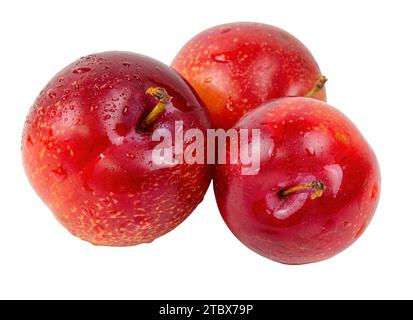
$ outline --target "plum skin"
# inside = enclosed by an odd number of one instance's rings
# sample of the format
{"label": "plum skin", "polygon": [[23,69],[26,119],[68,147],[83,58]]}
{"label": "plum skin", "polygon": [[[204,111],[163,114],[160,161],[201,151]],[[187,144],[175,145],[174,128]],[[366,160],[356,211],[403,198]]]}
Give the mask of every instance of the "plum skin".
{"label": "plum skin", "polygon": [[[247,176],[241,174],[242,165],[217,165],[214,177],[214,189],[219,209],[224,220],[235,236],[248,247],[263,256],[275,261],[287,264],[305,264],[319,261],[332,257],[352,244],[364,231],[371,221],[379,200],[381,179],[379,165],[372,149],[357,128],[342,113],[323,102],[308,98],[282,98],[263,105],[244,116],[236,125],[237,130],[244,128],[261,130],[261,166],[258,174]],[[312,182],[321,181],[327,186],[322,195],[315,199],[311,199],[311,193],[304,190],[283,198],[279,193],[287,188]]]}
{"label": "plum skin", "polygon": [[[178,53],[172,63],[172,67],[176,69],[194,88],[203,100],[211,115],[213,128],[229,129],[247,112],[275,98],[294,96],[304,96],[309,92],[321,75],[319,66],[309,50],[296,38],[282,29],[273,26],[260,23],[244,22],[237,22],[217,26],[206,30],[192,38]],[[326,92],[323,88],[312,97],[326,101]]]}
{"label": "plum skin", "polygon": [[[27,116],[22,139],[22,152],[25,171],[34,189],[60,222],[74,235],[95,245],[118,246],[127,246],[150,242],[173,229],[185,219],[202,200],[211,180],[211,166],[201,164],[187,165],[159,166],[153,163],[151,158],[152,150],[158,142],[151,142],[152,132],[158,128],[168,128],[174,135],[174,122],[180,120],[184,125],[184,130],[195,127],[205,132],[210,126],[210,119],[207,111],[195,93],[176,71],[158,61],[142,55],[126,52],[105,52],[84,57],[71,64],[58,73],[41,92]],[[137,126],[157,103],[155,98],[144,93],[150,87],[163,87],[172,98],[165,110],[146,132],[137,132]]]}

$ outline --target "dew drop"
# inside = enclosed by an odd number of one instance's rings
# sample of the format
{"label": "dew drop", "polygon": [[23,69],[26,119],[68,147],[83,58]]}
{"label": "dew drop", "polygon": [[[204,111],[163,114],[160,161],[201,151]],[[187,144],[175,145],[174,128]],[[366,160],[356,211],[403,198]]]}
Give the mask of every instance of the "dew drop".
{"label": "dew drop", "polygon": [[354,239],[358,239],[363,233],[365,230],[367,226],[364,222],[359,228],[354,236]]}
{"label": "dew drop", "polygon": [[227,102],[225,106],[228,111],[232,112],[234,110],[232,101],[228,101],[230,102]]}
{"label": "dew drop", "polygon": [[50,88],[47,92],[48,97],[52,99],[56,97],[56,92],[51,89]]}
{"label": "dew drop", "polygon": [[370,196],[371,199],[374,200],[377,198],[379,191],[378,186],[376,185],[374,185],[371,191]]}
{"label": "dew drop", "polygon": [[58,167],[56,169],[52,170],[53,173],[59,176],[65,177],[66,175],[67,177],[67,170],[61,166],[59,164]]}
{"label": "dew drop", "polygon": [[125,115],[127,114],[128,110],[128,106],[125,106],[122,111],[122,114]]}
{"label": "dew drop", "polygon": [[308,147],[310,148],[305,148],[305,150],[307,154],[307,155],[312,156],[316,155],[315,154],[315,152],[314,148]]}
{"label": "dew drop", "polygon": [[32,139],[30,135],[27,135],[26,142],[27,140],[27,144],[28,143],[31,145],[33,145],[33,143]]}
{"label": "dew drop", "polygon": [[126,153],[126,157],[130,159],[135,159],[136,156],[135,155],[130,153]]}
{"label": "dew drop", "polygon": [[211,57],[213,60],[219,63],[227,63],[229,61],[226,56],[226,55],[222,53],[220,54],[212,54]]}
{"label": "dew drop", "polygon": [[223,34],[230,32],[232,29],[230,28],[225,28],[223,29],[222,29],[220,33]]}
{"label": "dew drop", "polygon": [[96,105],[94,106],[90,106],[90,112],[92,112],[98,108],[98,106]]}
{"label": "dew drop", "polygon": [[84,67],[80,67],[75,69],[74,68],[73,73],[78,74],[82,74],[90,71],[91,69],[92,68]]}

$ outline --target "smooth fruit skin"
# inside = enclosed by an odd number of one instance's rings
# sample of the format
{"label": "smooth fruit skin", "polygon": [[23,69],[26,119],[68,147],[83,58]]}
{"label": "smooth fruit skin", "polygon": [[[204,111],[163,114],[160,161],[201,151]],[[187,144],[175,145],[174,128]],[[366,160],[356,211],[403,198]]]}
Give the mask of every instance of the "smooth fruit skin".
{"label": "smooth fruit skin", "polygon": [[[308,49],[298,40],[290,34],[281,29],[265,24],[245,22],[240,22],[217,26],[202,32],[189,41],[180,51],[175,58],[172,65],[195,89],[206,105],[211,115],[213,127],[226,129],[231,128],[240,117],[252,109],[275,98],[293,96],[303,96],[310,91],[321,74],[317,63]],[[317,99],[326,100],[325,88],[312,97]]]}
{"label": "smooth fruit skin", "polygon": [[[218,165],[214,179],[214,187],[218,205],[223,218],[230,229],[238,239],[251,249],[272,260],[287,264],[302,264],[320,261],[333,256],[351,245],[364,231],[372,218],[379,200],[380,186],[380,177],[379,166],[372,149],[355,126],[341,113],[326,103],[308,98],[283,98],[264,105],[246,115],[236,125],[237,130],[244,128],[261,130],[260,146],[261,166],[256,175],[241,175],[242,165]],[[305,190],[281,197],[280,192],[292,187],[313,182],[322,181],[327,189],[319,198],[311,199],[311,190]]]}
{"label": "smooth fruit skin", "polygon": [[[126,246],[149,242],[173,229],[187,217],[202,200],[210,182],[212,170],[206,165],[156,165],[152,160],[152,150],[159,142],[152,142],[152,132],[159,128],[169,129],[174,135],[175,121],[183,121],[184,129],[197,128],[204,131],[210,127],[209,115],[193,91],[177,72],[156,60],[137,54],[125,52],[105,52],[84,57],[65,68],[54,77],[39,95],[30,111],[25,124],[22,143],[24,167],[32,186],[58,219],[72,234],[95,245]],[[158,102],[155,98],[144,93],[150,87],[160,87],[165,88],[172,100],[153,125],[143,132],[137,132],[137,127]]]}

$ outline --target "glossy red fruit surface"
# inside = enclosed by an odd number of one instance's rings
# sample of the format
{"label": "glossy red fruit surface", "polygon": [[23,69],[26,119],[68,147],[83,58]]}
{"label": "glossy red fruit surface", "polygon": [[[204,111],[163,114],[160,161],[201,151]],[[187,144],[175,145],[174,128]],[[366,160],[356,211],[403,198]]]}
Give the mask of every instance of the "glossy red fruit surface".
{"label": "glossy red fruit surface", "polygon": [[256,175],[241,175],[242,165],[218,165],[214,179],[214,188],[219,208],[223,218],[236,237],[247,246],[258,253],[273,260],[288,264],[303,264],[323,260],[335,255],[349,246],[363,233],[373,216],[379,199],[380,187],[380,175],[378,163],[372,150],[357,128],[340,112],[323,102],[308,98],[282,98],[264,105],[244,116],[236,125],[237,131],[241,128],[261,129],[260,148],[261,165]]}
{"label": "glossy red fruit surface", "polygon": [[[173,229],[187,217],[202,200],[211,179],[210,168],[206,165],[169,164],[159,165],[152,162],[152,150],[159,142],[152,142],[152,133],[159,128],[167,129],[174,135],[176,121],[182,121],[184,130],[195,128],[205,131],[210,125],[209,115],[193,91],[175,70],[157,61],[141,55],[124,52],[106,52],[85,57],[71,64],[56,75],[39,95],[28,115],[23,133],[22,148],[25,169],[32,186],[62,224],[73,234],[96,245],[123,246],[149,242]],[[155,121],[144,129],[137,129],[159,101],[146,91],[150,88],[162,87],[170,95],[170,100]]]}
{"label": "glossy red fruit surface", "polygon": [[[212,119],[212,125],[216,128],[231,128],[240,117],[250,110],[274,98],[293,96],[303,96],[309,92],[321,75],[319,67],[309,50],[298,40],[290,34],[273,26],[257,23],[240,22],[222,25],[211,28],[197,35],[184,46],[175,58],[172,65],[196,90],[208,108]],[[317,99],[326,100],[326,94],[324,89],[312,96]]]}

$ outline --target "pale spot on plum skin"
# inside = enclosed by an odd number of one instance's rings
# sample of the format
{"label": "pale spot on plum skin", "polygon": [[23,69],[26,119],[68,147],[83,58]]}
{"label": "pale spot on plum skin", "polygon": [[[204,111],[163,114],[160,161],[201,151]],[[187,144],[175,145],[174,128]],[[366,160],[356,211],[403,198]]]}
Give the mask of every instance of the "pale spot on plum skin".
{"label": "pale spot on plum skin", "polygon": [[317,131],[310,131],[306,133],[305,132],[303,139],[303,148],[311,155],[318,155],[325,151],[329,144],[329,140],[327,136],[324,134]]}
{"label": "pale spot on plum skin", "polygon": [[325,165],[324,169],[327,175],[329,181],[328,185],[331,187],[329,189],[332,191],[334,199],[336,197],[340,189],[342,183],[343,177],[343,170],[339,164],[333,164],[331,165]]}
{"label": "pale spot on plum skin", "polygon": [[267,208],[267,212],[272,215],[276,218],[282,220],[289,218],[293,214],[302,208],[307,199],[308,195],[304,193],[297,194],[292,196],[287,199],[279,199],[278,193],[274,191],[272,195],[272,199],[268,198],[271,194],[267,196],[267,202],[267,203],[271,203],[271,208]]}
{"label": "pale spot on plum skin", "polygon": [[336,140],[337,140],[347,145],[350,144],[350,137],[348,133],[342,132],[335,132],[334,137],[335,135]]}

